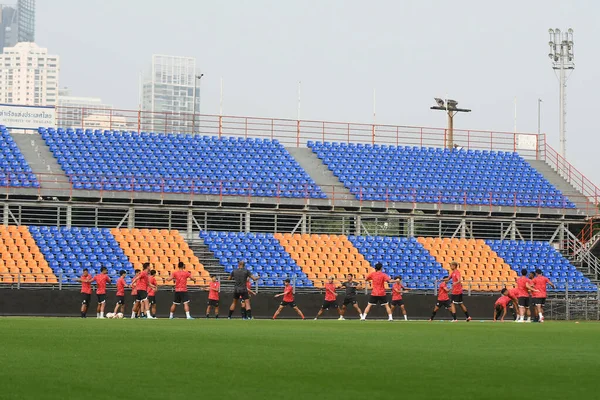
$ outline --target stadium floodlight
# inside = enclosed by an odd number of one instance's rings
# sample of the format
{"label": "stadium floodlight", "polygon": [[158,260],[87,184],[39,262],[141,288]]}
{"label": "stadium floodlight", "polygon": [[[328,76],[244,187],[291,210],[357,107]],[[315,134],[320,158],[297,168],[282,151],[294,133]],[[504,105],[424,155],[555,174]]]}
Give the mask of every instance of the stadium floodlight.
{"label": "stadium floodlight", "polygon": [[430,107],[430,109],[437,110],[446,111],[448,118],[448,123],[447,134],[445,137],[445,147],[449,149],[454,149],[453,123],[453,118],[456,113],[463,112],[471,112],[471,109],[462,109],[457,107],[458,101],[450,99],[446,99],[445,101],[440,98],[434,98],[437,105]]}
{"label": "stadium floodlight", "polygon": [[550,42],[548,42],[550,49],[548,56],[552,61],[553,69],[559,71],[559,103],[560,107],[559,116],[559,126],[560,154],[566,160],[566,85],[567,81],[566,70],[573,70],[575,66],[574,61],[574,52],[573,29],[569,28],[565,33],[558,29],[549,29]]}

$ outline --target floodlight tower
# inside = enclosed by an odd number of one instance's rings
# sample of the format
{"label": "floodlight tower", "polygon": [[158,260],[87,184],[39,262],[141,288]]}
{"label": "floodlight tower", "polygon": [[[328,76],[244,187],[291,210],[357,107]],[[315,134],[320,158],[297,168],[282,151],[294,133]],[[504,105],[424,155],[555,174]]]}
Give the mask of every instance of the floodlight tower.
{"label": "floodlight tower", "polygon": [[453,126],[453,118],[456,113],[461,112],[471,112],[471,109],[465,109],[457,108],[458,102],[454,100],[448,99],[444,100],[440,98],[433,98],[436,102],[436,106],[429,107],[430,109],[437,110],[442,110],[447,112],[448,118],[448,129],[447,127],[448,134],[445,140],[445,144],[446,148],[451,149],[454,147]]}
{"label": "floodlight tower", "polygon": [[552,61],[553,69],[559,71],[560,99],[559,130],[560,152],[561,156],[566,160],[566,83],[567,81],[566,70],[573,70],[575,66],[574,61],[574,52],[573,31],[570,27],[566,32],[561,32],[560,29],[549,29],[550,40],[549,43],[550,51],[548,55]]}

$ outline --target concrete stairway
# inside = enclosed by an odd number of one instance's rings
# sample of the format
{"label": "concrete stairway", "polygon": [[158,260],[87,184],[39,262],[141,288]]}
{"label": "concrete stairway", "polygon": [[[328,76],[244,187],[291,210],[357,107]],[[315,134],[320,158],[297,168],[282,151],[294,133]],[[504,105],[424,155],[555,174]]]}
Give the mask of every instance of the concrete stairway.
{"label": "concrete stairway", "polygon": [[[539,172],[553,185],[569,198],[578,208],[584,209],[590,205],[583,199],[583,192],[572,185],[564,178],[553,168],[543,160],[527,160],[530,165],[531,165]],[[568,194],[573,194],[576,193],[577,197],[572,196],[570,198]]]}
{"label": "concrete stairway", "polygon": [[199,239],[186,240],[190,248],[191,249],[207,271],[211,274],[224,275],[225,273],[224,267],[220,265],[219,261],[215,257],[212,251],[204,244],[203,240],[198,238]]}
{"label": "concrete stairway", "polygon": [[356,200],[355,196],[350,193],[349,189],[346,188],[333,173],[317,156],[310,148],[287,148],[288,151],[315,182],[327,195],[329,199],[335,198],[337,200]]}
{"label": "concrete stairway", "polygon": [[12,137],[35,174],[44,174],[38,177],[42,189],[67,190],[70,186],[69,180],[48,147],[45,142],[39,134],[29,134],[11,133]]}

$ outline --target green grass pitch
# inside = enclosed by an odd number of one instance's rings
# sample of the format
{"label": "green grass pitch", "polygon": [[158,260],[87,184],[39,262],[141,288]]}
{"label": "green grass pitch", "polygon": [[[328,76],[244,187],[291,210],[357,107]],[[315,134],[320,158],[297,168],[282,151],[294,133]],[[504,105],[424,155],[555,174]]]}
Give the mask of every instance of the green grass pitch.
{"label": "green grass pitch", "polygon": [[544,324],[417,322],[310,320],[194,320],[107,320],[64,318],[0,318],[0,398],[7,399],[333,399],[534,399],[597,398],[599,389],[600,323],[548,322]]}

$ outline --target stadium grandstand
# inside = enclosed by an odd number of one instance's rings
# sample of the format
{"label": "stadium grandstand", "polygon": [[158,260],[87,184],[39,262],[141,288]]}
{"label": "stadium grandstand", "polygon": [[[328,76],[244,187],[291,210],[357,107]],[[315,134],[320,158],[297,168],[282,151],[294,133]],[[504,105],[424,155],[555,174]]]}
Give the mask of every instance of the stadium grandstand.
{"label": "stadium grandstand", "polygon": [[225,279],[241,260],[257,277],[256,290],[278,291],[289,278],[300,293],[321,293],[329,276],[339,285],[350,272],[361,282],[380,261],[388,274],[401,277],[414,294],[434,294],[439,280],[448,273],[452,261],[459,262],[469,296],[488,296],[514,284],[520,270],[541,267],[557,287],[550,294],[558,304],[567,297],[597,300],[600,266],[596,221],[600,190],[548,145],[544,135],[455,130],[453,141],[460,146],[449,146],[446,129],[198,115],[192,132],[174,130],[175,120],[192,116],[119,111],[131,129],[111,129],[108,115],[105,130],[84,129],[86,121],[71,121],[64,126],[17,132],[0,126],[0,191],[2,206],[0,285],[4,287],[73,290],[84,267],[94,274],[105,266],[113,279],[124,269],[130,282],[134,270],[149,261],[156,270],[158,285],[172,291],[172,283],[165,280],[183,260],[199,288],[208,285],[212,274],[222,280],[223,290],[232,290]]}

